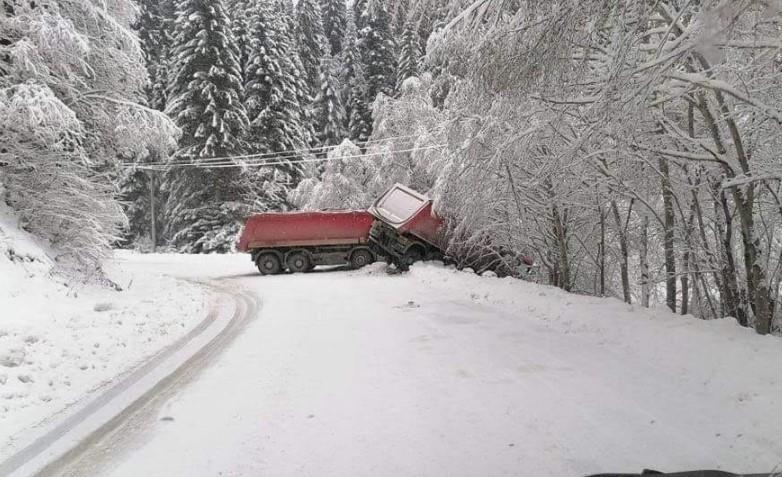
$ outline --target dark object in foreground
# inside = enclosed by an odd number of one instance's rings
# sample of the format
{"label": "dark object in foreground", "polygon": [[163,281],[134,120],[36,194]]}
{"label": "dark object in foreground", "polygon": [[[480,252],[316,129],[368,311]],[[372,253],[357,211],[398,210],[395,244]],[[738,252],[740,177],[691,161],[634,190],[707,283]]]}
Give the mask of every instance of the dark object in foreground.
{"label": "dark object in foreground", "polygon": [[706,470],[685,472],[673,473],[664,473],[650,470],[646,470],[641,474],[601,474],[590,476],[591,477],[639,477],[651,475],[658,475],[670,477],[778,477],[782,474],[735,474],[722,471]]}

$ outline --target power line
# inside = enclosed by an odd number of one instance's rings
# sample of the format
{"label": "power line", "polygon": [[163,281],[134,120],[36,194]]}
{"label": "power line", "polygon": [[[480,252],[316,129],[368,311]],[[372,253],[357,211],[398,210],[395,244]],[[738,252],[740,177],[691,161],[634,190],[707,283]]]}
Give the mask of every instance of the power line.
{"label": "power line", "polygon": [[[176,163],[165,165],[137,165],[136,168],[142,170],[153,170],[162,171],[171,168],[182,168],[191,167],[197,169],[210,169],[264,167],[269,167],[279,165],[289,165],[290,161],[282,161],[277,158],[270,158],[262,162],[237,163],[233,162],[212,163],[208,164],[198,163],[184,164],[180,163]],[[295,161],[295,164],[328,162],[340,160],[364,158],[382,156],[388,154],[397,154],[413,152],[425,150],[442,149],[446,145],[434,145],[401,150],[381,152],[331,158],[319,158],[303,159]]]}
{"label": "power line", "polygon": [[[193,159],[192,162],[179,164],[198,164],[215,163],[229,160],[256,159],[270,158],[275,159],[280,158],[285,156],[292,157],[307,153],[314,154],[321,152],[327,152],[341,146],[339,145],[334,145],[330,146],[323,146],[311,148],[295,149],[284,151],[271,152],[254,154],[204,158]],[[405,139],[409,138],[420,137],[417,133],[410,135],[406,135],[394,136],[386,138],[352,143],[357,146],[365,146],[384,143],[399,139]],[[170,161],[151,162],[142,164],[128,163],[122,164],[125,166],[143,165],[144,166],[163,166],[176,165],[175,158]]]}

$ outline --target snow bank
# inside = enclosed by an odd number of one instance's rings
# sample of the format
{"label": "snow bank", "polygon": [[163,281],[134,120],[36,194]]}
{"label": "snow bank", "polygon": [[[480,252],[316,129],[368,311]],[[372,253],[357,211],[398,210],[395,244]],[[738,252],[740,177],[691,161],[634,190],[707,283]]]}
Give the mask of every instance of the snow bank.
{"label": "snow bank", "polygon": [[[629,305],[617,299],[575,295],[557,288],[506,278],[478,275],[432,264],[418,264],[411,269],[411,276],[424,286],[434,289],[451,289],[457,287],[476,304],[493,306],[539,325],[544,330],[559,334],[572,335],[613,348],[617,354],[641,357],[649,364],[670,370],[698,367],[708,377],[707,388],[717,391],[722,387],[731,388],[746,386],[757,387],[758,380],[776,385],[780,368],[768,364],[782,362],[782,341],[778,337],[757,335],[752,329],[741,327],[734,318],[705,321],[691,315],[681,316],[664,307],[646,309],[639,305]],[[701,380],[703,375],[692,374],[692,379]],[[753,393],[763,393],[763,389],[753,389]]]}
{"label": "snow bank", "polygon": [[23,440],[24,433],[96,390],[185,334],[206,315],[207,298],[198,286],[138,270],[127,272],[119,263],[107,264],[109,277],[120,285],[123,291],[91,285],[69,286],[64,278],[52,272],[54,265],[46,246],[22,230],[9,210],[0,203],[0,457],[10,453],[18,440]]}

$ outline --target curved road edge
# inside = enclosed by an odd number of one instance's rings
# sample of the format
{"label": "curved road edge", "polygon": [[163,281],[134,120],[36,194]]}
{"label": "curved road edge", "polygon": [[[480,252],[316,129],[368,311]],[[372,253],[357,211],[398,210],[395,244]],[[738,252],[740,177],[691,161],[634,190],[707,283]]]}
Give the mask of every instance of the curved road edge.
{"label": "curved road edge", "polygon": [[154,403],[160,403],[211,363],[214,358],[239,335],[244,328],[258,313],[260,306],[258,298],[247,291],[215,283],[193,282],[211,289],[217,294],[218,298],[206,318],[185,336],[137,368],[119,382],[92,400],[81,409],[64,419],[6,460],[0,463],[0,475],[12,477],[24,477],[36,475],[60,475],[68,468],[77,463],[107,436],[112,434],[145,411],[151,412]]}

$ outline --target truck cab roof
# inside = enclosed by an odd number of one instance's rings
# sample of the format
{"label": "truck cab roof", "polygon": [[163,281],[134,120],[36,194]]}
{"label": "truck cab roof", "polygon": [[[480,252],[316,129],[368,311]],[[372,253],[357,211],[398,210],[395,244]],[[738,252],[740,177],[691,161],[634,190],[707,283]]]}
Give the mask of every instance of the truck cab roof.
{"label": "truck cab roof", "polygon": [[424,209],[432,203],[431,199],[401,184],[395,184],[386,192],[370,207],[369,212],[374,216],[382,220],[386,223],[396,228],[401,228],[408,222],[414,218]]}

